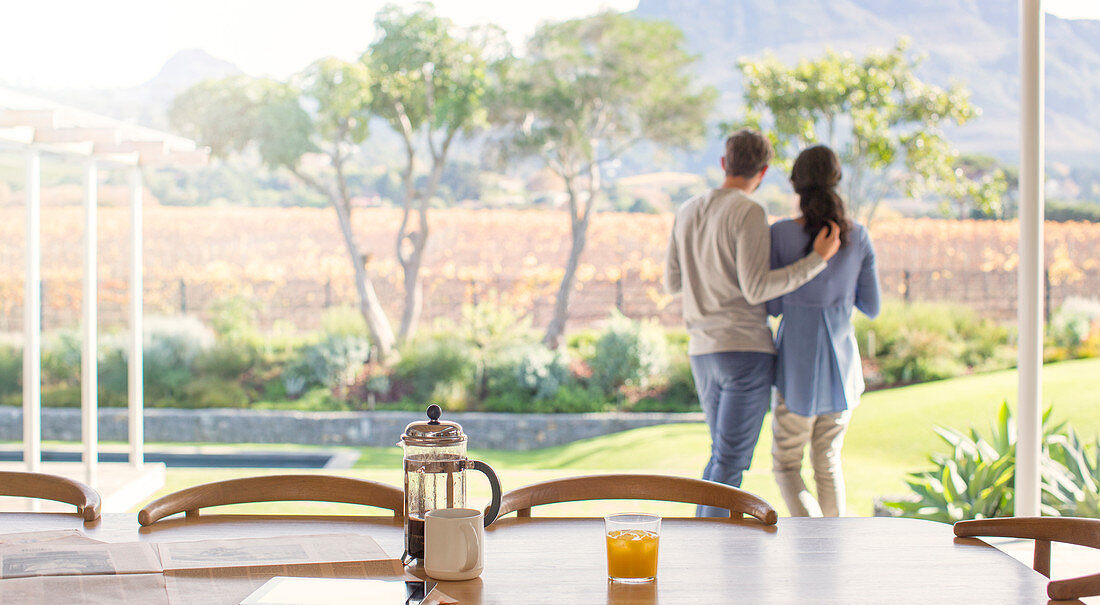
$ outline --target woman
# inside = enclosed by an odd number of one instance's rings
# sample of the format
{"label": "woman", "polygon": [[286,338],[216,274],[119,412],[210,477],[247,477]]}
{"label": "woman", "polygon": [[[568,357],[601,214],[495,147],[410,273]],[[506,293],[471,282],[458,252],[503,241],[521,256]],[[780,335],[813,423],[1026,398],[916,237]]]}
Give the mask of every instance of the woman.
{"label": "woman", "polygon": [[[846,498],[839,454],[852,412],[864,388],[861,363],[851,321],[853,305],[872,319],[879,311],[880,295],[874,250],[866,228],[845,217],[845,206],[836,189],[841,179],[841,167],[835,152],[820,144],[803,151],[795,161],[790,180],[799,198],[801,217],[777,222],[771,228],[771,267],[782,267],[806,255],[818,230],[832,223],[841,231],[841,248],[822,273],[795,291],[767,303],[769,314],[782,316],[777,338],[777,402],[773,417],[773,472],[792,516],[843,516]],[[809,493],[800,473],[803,449],[809,443],[817,491],[817,500]]]}

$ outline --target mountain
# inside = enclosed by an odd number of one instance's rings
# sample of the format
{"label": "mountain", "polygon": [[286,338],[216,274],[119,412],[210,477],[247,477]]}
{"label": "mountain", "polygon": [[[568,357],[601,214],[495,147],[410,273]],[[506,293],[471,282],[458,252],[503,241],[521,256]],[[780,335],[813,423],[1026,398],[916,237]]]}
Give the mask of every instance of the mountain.
{"label": "mountain", "polygon": [[[909,37],[912,51],[926,56],[918,74],[927,81],[943,86],[959,80],[971,90],[973,100],[983,111],[981,118],[950,133],[960,148],[1015,159],[1018,135],[1019,63],[1018,3],[1005,0],[713,0],[640,0],[635,16],[670,21],[684,30],[690,50],[700,55],[699,76],[722,91],[722,117],[733,118],[740,109],[742,89],[736,62],[741,57],[757,58],[769,52],[787,62],[819,55],[827,48],[861,55],[874,48],[890,48],[900,36]],[[1100,21],[1063,19],[1046,15],[1047,147],[1053,156],[1078,159],[1100,157]]]}
{"label": "mountain", "polygon": [[112,117],[160,129],[167,129],[167,109],[176,94],[205,79],[226,77],[243,73],[236,65],[215,57],[200,49],[191,49],[178,52],[167,61],[156,75],[142,84],[133,87],[110,89],[68,89],[30,92],[66,104]]}

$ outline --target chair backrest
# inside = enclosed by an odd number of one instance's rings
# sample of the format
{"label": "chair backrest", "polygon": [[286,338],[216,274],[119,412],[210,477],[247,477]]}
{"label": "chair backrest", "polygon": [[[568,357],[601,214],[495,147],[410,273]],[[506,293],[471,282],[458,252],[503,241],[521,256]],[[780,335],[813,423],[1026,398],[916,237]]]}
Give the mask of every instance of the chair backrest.
{"label": "chair backrest", "polygon": [[42,473],[9,471],[0,471],[0,496],[8,496],[45,499],[75,505],[79,514],[87,521],[93,521],[99,518],[101,510],[101,498],[97,491],[83,483],[60,476]]}
{"label": "chair backrest", "polygon": [[146,505],[139,513],[139,524],[149,525],[167,516],[182,512],[189,516],[197,516],[201,508],[233,504],[284,501],[312,501],[357,504],[385,508],[393,511],[395,517],[402,518],[404,509],[403,490],[394,486],[367,480],[344,477],[317,475],[275,475],[218,481],[191,487],[162,497]]}
{"label": "chair backrest", "polygon": [[[1058,542],[1100,549],[1100,519],[1069,518],[1063,517],[1010,517],[962,521],[954,524],[954,535],[961,537],[1008,537],[1035,540],[1033,568],[1045,576],[1050,577],[1051,542]],[[1067,600],[1100,595],[1100,573],[1077,578],[1051,581],[1048,585],[1048,596],[1054,600]]]}
{"label": "chair backrest", "polygon": [[775,525],[778,514],[766,501],[751,493],[726,485],[700,479],[661,475],[637,474],[608,474],[584,476],[546,481],[512,490],[503,495],[498,517],[514,511],[521,517],[529,517],[533,506],[565,502],[618,499],[647,500],[691,503],[728,509],[734,518],[747,514],[768,525]]}

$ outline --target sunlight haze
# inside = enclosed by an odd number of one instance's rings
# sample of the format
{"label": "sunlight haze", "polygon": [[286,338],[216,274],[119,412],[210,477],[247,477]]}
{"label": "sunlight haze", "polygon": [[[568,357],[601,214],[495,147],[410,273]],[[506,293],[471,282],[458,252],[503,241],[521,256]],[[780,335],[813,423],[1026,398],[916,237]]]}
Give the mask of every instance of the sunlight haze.
{"label": "sunlight haze", "polygon": [[[95,3],[76,0],[46,0],[5,5],[5,22],[24,25],[9,27],[0,41],[0,56],[6,59],[0,67],[0,84],[37,88],[110,87],[135,86],[153,77],[164,63],[180,50],[198,48],[233,63],[249,74],[285,77],[320,57],[330,55],[351,59],[357,57],[373,39],[373,15],[386,1],[316,0],[304,11],[301,3],[291,0],[260,2],[205,0],[150,2],[143,0],[113,0]],[[519,46],[540,22],[592,14],[600,9],[633,10],[638,0],[559,0],[548,3],[519,3],[508,0],[441,0],[435,3],[440,13],[463,25],[493,22],[507,30],[514,45]],[[1100,3],[1090,0],[1049,0],[1044,4],[1049,12],[1067,18],[1100,19]]]}

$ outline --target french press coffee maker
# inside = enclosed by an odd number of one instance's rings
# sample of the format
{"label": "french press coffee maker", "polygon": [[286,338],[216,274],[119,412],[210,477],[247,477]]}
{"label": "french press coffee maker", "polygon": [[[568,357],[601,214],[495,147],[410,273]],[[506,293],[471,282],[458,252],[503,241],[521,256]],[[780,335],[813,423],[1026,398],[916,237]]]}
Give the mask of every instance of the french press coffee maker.
{"label": "french press coffee maker", "polygon": [[467,458],[467,437],[458,423],[439,420],[442,410],[437,404],[428,407],[426,412],[429,420],[410,423],[402,434],[404,478],[405,559],[424,559],[425,514],[432,510],[444,508],[464,508],[466,500],[466,485],[465,470],[470,469],[477,470],[487,475],[492,493],[491,503],[484,517],[484,524],[486,528],[496,519],[501,503],[501,488],[496,473],[487,463]]}

